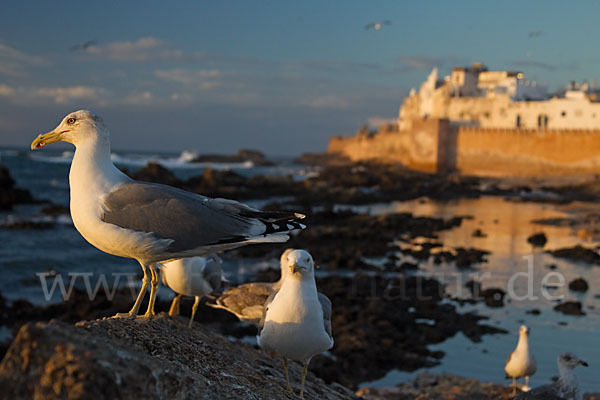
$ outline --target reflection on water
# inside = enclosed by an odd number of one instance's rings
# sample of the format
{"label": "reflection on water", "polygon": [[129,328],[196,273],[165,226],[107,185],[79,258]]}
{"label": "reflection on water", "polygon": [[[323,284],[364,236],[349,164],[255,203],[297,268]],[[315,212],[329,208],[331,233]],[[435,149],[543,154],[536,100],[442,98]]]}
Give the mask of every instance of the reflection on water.
{"label": "reflection on water", "polygon": [[[532,381],[534,386],[548,382],[551,377],[556,375],[556,357],[562,351],[572,351],[590,363],[590,368],[580,368],[578,375],[585,391],[600,391],[600,385],[597,379],[600,369],[600,348],[597,344],[600,332],[600,266],[576,263],[550,256],[545,250],[573,246],[579,244],[594,248],[598,242],[584,242],[571,227],[558,227],[535,224],[532,220],[569,217],[569,208],[545,204],[514,202],[492,197],[465,199],[441,203],[424,199],[368,207],[371,213],[410,212],[418,216],[433,216],[447,218],[458,216],[470,216],[458,228],[439,233],[439,241],[449,247],[472,247],[490,251],[488,262],[475,266],[475,270],[462,270],[447,264],[434,264],[432,260],[419,264],[423,274],[432,274],[447,283],[447,292],[464,297],[468,296],[463,284],[476,275],[487,273],[482,281],[483,288],[498,287],[508,292],[510,279],[514,274],[521,273],[514,281],[514,293],[519,299],[507,297],[507,306],[500,308],[488,308],[484,304],[462,306],[463,311],[474,310],[491,318],[488,322],[511,331],[508,335],[486,335],[481,343],[472,343],[461,335],[434,347],[447,353],[440,366],[432,369],[433,372],[448,372],[505,384],[503,368],[506,358],[516,345],[518,328],[523,322],[532,328],[532,344],[538,363],[538,371]],[[548,300],[547,296],[582,301],[586,317],[567,316],[552,310],[557,301]],[[542,283],[545,276],[553,271],[547,267],[553,263],[557,271],[564,277],[565,286],[547,290],[545,298]],[[413,375],[392,370],[385,378],[374,383],[379,386],[393,385],[406,380]],[[582,276],[590,285],[588,292],[580,294],[569,291],[568,282]],[[549,240],[543,249],[532,247],[527,241],[529,235],[544,231]],[[533,264],[529,275],[527,256],[532,256]],[[526,313],[534,308],[542,313],[537,316]],[[473,237],[476,229],[481,230],[485,237]],[[549,278],[549,283],[558,283],[558,277]]]}

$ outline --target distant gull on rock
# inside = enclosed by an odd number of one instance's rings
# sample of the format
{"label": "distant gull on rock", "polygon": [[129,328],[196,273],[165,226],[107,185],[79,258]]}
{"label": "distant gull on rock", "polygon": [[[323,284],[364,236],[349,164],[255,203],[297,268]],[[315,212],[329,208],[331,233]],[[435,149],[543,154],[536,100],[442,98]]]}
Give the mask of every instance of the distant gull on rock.
{"label": "distant gull on rock", "polygon": [[529,345],[529,335],[530,331],[528,327],[523,324],[519,329],[519,338],[517,346],[513,352],[509,356],[506,362],[505,369],[506,376],[513,379],[513,395],[516,394],[517,383],[517,379],[525,377],[526,383],[522,390],[525,391],[530,390],[529,383],[529,377],[536,373],[537,368],[537,364]]}
{"label": "distant gull on rock", "polygon": [[55,142],[61,141],[72,143],[76,148],[69,175],[70,189],[70,210],[74,225],[86,240],[104,252],[118,256],[136,259],[141,264],[144,274],[142,287],[132,308],[128,313],[119,313],[115,317],[136,317],[147,289],[151,286],[149,305],[144,317],[148,318],[154,316],[154,306],[159,280],[156,268],[157,263],[182,258],[201,256],[254,243],[283,242],[289,240],[289,231],[305,228],[299,221],[304,215],[288,212],[264,212],[231,200],[210,198],[164,185],[134,181],[116,168],[111,159],[109,131],[99,117],[85,109],[68,114],[53,131],[38,136],[31,144],[31,149],[38,149]]}
{"label": "distant gull on rock", "polygon": [[280,260],[281,278],[276,282],[252,282],[229,288],[212,302],[205,303],[207,305],[216,308],[223,309],[233,314],[241,321],[253,324],[258,325],[263,315],[263,306],[268,297],[273,293],[280,289],[285,276],[289,271],[287,255],[295,249],[286,249],[281,255]]}
{"label": "distant gull on rock", "polygon": [[177,293],[171,304],[169,315],[179,315],[179,306],[180,300],[183,295],[195,297],[189,323],[189,327],[191,328],[199,303],[202,297],[218,289],[221,285],[222,276],[221,259],[215,255],[208,257],[195,257],[180,259],[160,264],[161,275],[163,283]]}
{"label": "distant gull on rock", "polygon": [[327,297],[318,294],[314,275],[314,263],[310,254],[303,250],[294,250],[287,255],[289,272],[283,278],[283,282],[279,290],[271,295],[264,304],[264,310],[257,339],[260,347],[278,353],[282,356],[288,391],[292,392],[290,384],[288,369],[288,358],[303,363],[300,397],[304,399],[304,388],[308,365],[312,357],[333,347],[333,341],[331,329],[331,303]]}
{"label": "distant gull on rock", "polygon": [[574,372],[575,368],[580,365],[587,367],[587,363],[571,353],[563,353],[558,356],[557,361],[559,377],[555,383],[541,386],[534,389],[527,393],[519,395],[516,399],[523,400],[552,400],[556,399],[575,400],[582,400],[583,396],[579,387],[578,380]]}

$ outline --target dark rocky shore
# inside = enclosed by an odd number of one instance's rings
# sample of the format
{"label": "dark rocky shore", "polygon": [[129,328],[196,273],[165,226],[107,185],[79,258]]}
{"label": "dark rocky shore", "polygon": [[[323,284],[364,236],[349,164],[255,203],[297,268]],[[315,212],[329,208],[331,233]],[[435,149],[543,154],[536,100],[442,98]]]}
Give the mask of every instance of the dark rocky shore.
{"label": "dark rocky shore", "polygon": [[[431,175],[407,170],[399,166],[368,164],[350,164],[345,160],[323,161],[319,155],[305,156],[303,162],[321,164],[319,174],[298,183],[290,176],[242,176],[234,172],[207,169],[200,175],[183,180],[156,163],[135,172],[126,172],[135,179],[166,184],[210,196],[240,200],[280,198],[265,209],[287,208],[306,213],[307,228],[282,245],[253,245],[225,253],[228,260],[255,258],[277,260],[284,248],[307,248],[327,275],[318,279],[318,288],[332,300],[334,311],[332,322],[336,346],[329,353],[312,359],[308,398],[350,398],[361,383],[378,379],[393,369],[411,371],[439,364],[445,354],[428,348],[460,333],[476,343],[485,334],[507,333],[487,323],[482,315],[460,312],[456,304],[462,302],[482,302],[491,307],[503,307],[505,293],[496,287],[483,290],[477,282],[467,283],[472,297],[449,302],[442,283],[434,279],[414,275],[421,261],[450,262],[461,268],[475,268],[486,261],[487,252],[474,248],[443,249],[437,234],[461,225],[466,215],[448,219],[417,217],[406,212],[376,216],[333,210],[336,204],[361,205],[426,197],[439,200],[495,195],[518,199],[532,190],[518,186],[504,187],[493,180],[449,175]],[[0,367],[0,386],[9,385],[11,398],[63,398],[67,390],[78,398],[160,398],[287,398],[279,360],[247,346],[226,340],[222,335],[237,338],[256,335],[256,328],[238,322],[230,313],[204,306],[199,307],[193,331],[186,328],[186,319],[161,316],[152,322],[97,320],[128,309],[133,301],[130,289],[120,289],[111,301],[101,291],[92,302],[85,292],[76,289],[68,301],[43,308],[20,299],[9,304],[0,296],[0,325],[10,328],[17,339],[1,344],[0,357],[7,353]],[[384,390],[365,389],[358,392],[366,399],[508,399],[505,387],[452,376],[431,376],[405,385]],[[40,211],[50,222],[26,222],[0,228],[23,229],[52,229],[56,217],[69,212],[65,205],[52,205]],[[598,264],[598,255],[592,248],[552,249],[552,255]],[[10,203],[33,201],[16,188],[7,170],[0,168],[0,187],[8,189]],[[253,277],[258,281],[276,281],[279,277],[278,265]],[[555,308],[560,312],[583,315],[582,305],[562,303]],[[192,300],[182,301],[182,315],[189,315]],[[168,311],[169,301],[158,301],[156,311]],[[532,245],[543,246],[541,233],[529,241]],[[299,366],[293,366],[292,376],[299,380]],[[415,263],[402,260],[408,254]],[[481,230],[473,235],[485,236]]]}

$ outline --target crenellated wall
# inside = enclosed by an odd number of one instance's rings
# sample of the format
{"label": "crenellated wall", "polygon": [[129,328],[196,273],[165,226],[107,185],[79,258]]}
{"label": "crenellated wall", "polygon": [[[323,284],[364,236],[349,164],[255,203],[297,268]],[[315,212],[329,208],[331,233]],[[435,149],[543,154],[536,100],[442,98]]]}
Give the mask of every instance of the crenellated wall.
{"label": "crenellated wall", "polygon": [[414,120],[410,131],[388,131],[370,135],[342,138],[331,138],[328,151],[342,153],[354,161],[365,160],[373,160],[383,162],[399,162],[415,169],[430,172],[446,172],[455,170],[469,175],[506,176],[541,176],[575,174],[600,173],[600,130],[541,130],[485,128],[450,125],[447,119],[431,119]]}

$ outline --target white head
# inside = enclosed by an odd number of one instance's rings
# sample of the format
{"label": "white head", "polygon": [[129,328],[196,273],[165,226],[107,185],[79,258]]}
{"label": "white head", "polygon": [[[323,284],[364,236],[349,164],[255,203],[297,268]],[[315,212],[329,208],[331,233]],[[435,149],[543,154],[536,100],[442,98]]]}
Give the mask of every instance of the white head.
{"label": "white head", "polygon": [[314,279],[314,264],[311,254],[304,250],[291,250],[287,255],[287,263],[289,271],[288,276],[298,279]]}
{"label": "white head", "polygon": [[557,359],[557,363],[559,371],[564,370],[572,370],[576,368],[576,367],[580,365],[588,367],[588,363],[580,359],[572,353],[566,352],[560,354]]}
{"label": "white head", "polygon": [[291,252],[295,250],[296,249],[290,248],[286,249],[280,256],[281,281],[288,273],[289,271],[289,263],[288,256]]}
{"label": "white head", "polygon": [[77,146],[87,143],[95,144],[100,143],[109,144],[109,134],[101,118],[90,111],[84,110],[80,110],[68,114],[54,130],[44,134],[40,135],[32,142],[31,147],[32,150],[41,148],[49,144],[60,141],[67,142]]}
{"label": "white head", "polygon": [[519,329],[519,336],[521,337],[528,338],[530,333],[530,328],[529,328],[525,325],[521,325]]}

